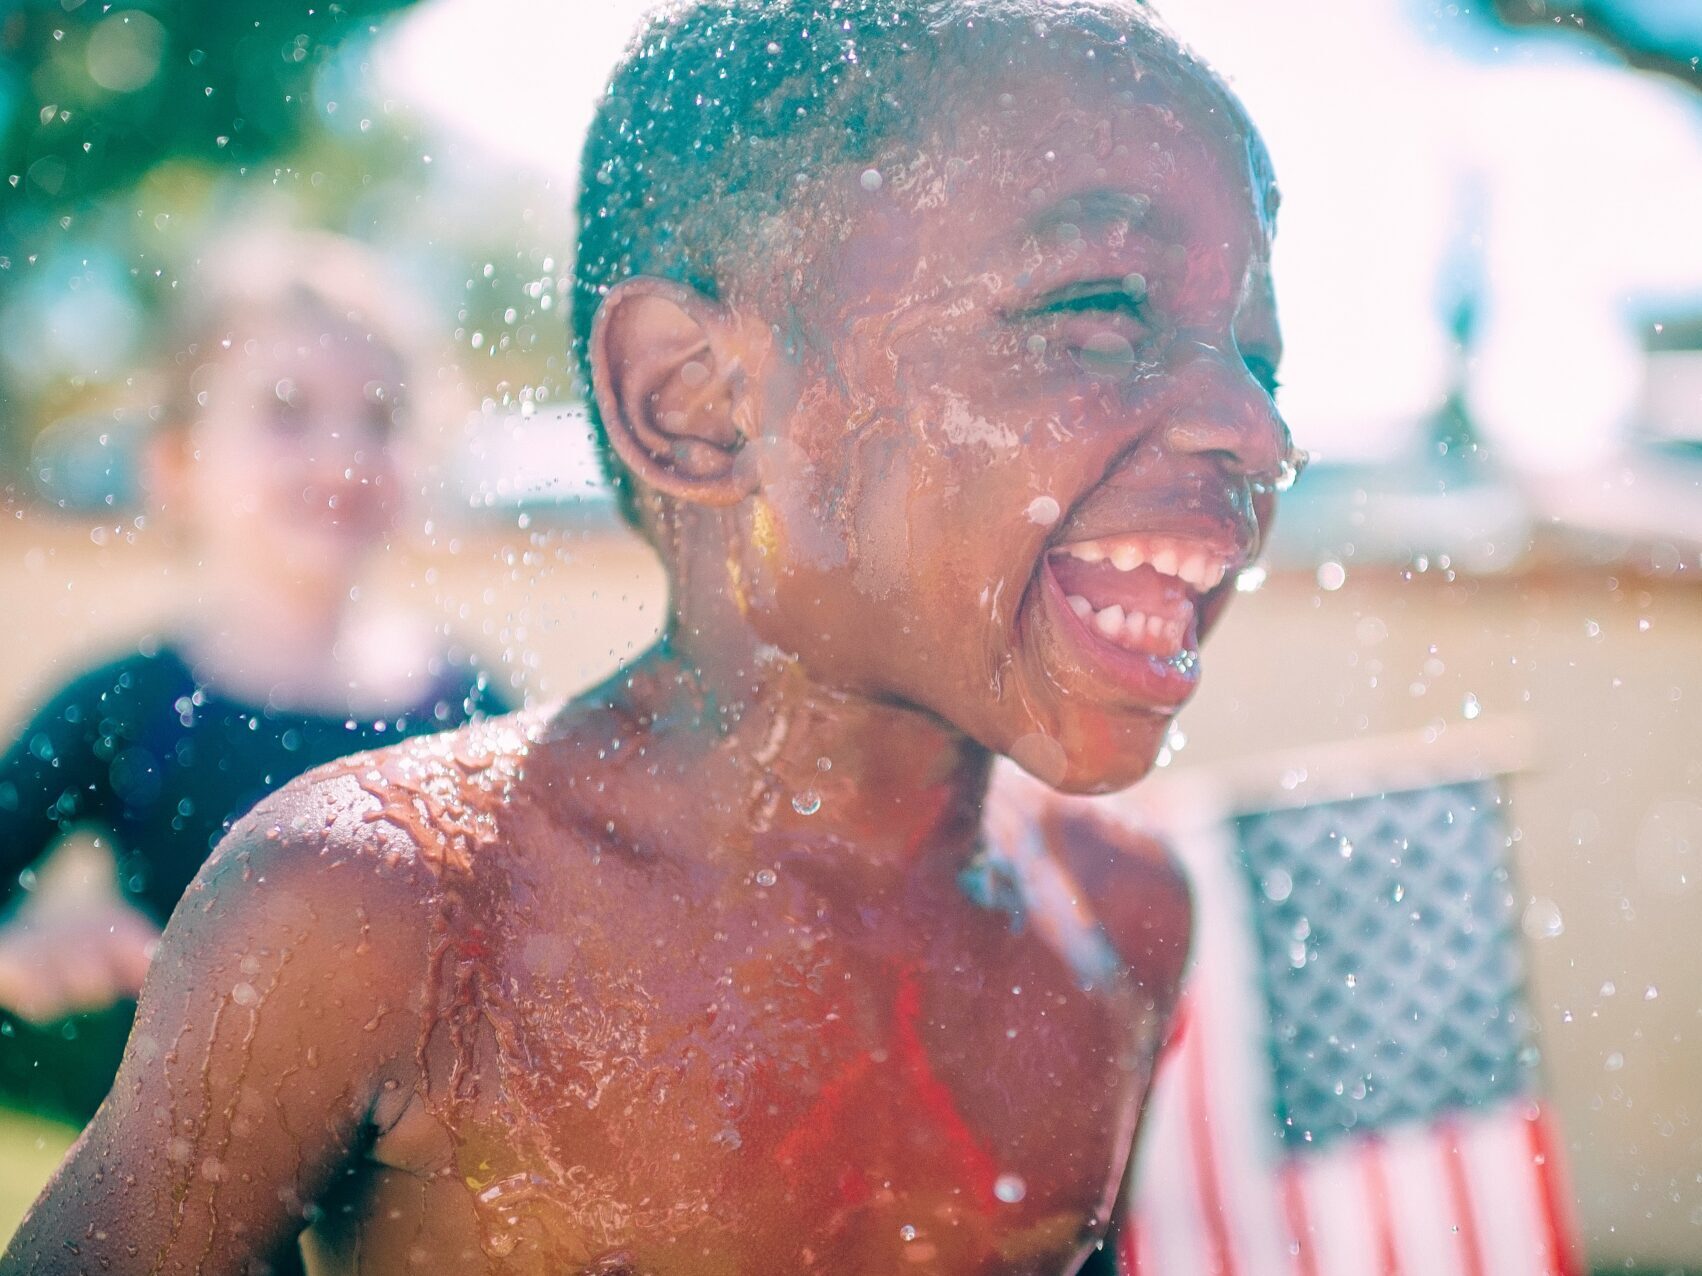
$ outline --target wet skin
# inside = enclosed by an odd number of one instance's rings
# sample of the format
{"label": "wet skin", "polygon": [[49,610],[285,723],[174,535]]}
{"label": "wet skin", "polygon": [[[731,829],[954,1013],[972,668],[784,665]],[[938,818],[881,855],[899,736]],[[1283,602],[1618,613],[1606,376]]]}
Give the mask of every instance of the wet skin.
{"label": "wet skin", "polygon": [[[607,298],[593,346],[603,418],[645,491],[648,523],[675,581],[670,642],[573,705],[359,758],[290,786],[234,832],[172,920],[115,1093],[28,1220],[0,1271],[229,1271],[305,1236],[311,1264],[323,1271],[1026,1273],[1072,1272],[1111,1218],[1188,943],[1187,891],[1160,851],[1061,802],[1034,821],[987,802],[991,757],[1004,752],[1055,789],[1099,793],[1140,777],[1196,675],[1191,653],[1256,547],[1288,442],[1264,384],[1279,349],[1265,267],[1271,197],[1238,111],[1194,71],[1158,57],[1085,75],[965,72],[936,134],[869,189],[856,172],[828,174],[804,233],[809,287],[782,268],[746,278],[716,302],[663,281],[629,280]],[[1118,575],[1059,548],[1135,533],[1206,551],[1226,574],[1207,589],[1144,566]],[[1138,602],[1185,632],[1123,647],[1102,640],[1073,614],[1071,593]]]}

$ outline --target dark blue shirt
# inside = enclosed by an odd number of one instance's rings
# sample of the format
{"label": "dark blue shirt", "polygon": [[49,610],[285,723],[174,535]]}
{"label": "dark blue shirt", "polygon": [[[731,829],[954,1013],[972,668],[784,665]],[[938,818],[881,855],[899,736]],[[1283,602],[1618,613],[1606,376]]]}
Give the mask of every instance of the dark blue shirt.
{"label": "dark blue shirt", "polygon": [[110,830],[124,894],[162,925],[222,834],[264,795],[309,769],[340,757],[414,735],[454,728],[475,715],[504,712],[507,707],[466,657],[444,657],[434,669],[434,683],[416,706],[382,721],[370,722],[241,703],[198,681],[184,658],[170,646],[158,646],[88,671],[57,692],[24,726],[0,761],[0,902],[16,891],[20,873],[36,863],[63,831],[84,823]]}

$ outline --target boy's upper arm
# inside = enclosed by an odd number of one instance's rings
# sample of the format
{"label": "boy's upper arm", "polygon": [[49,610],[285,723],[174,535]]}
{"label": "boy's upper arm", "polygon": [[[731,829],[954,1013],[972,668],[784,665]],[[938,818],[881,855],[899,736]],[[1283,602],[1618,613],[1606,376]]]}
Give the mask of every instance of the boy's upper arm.
{"label": "boy's upper arm", "polygon": [[147,982],[123,1066],[107,1101],[30,1213],[0,1265],[0,1272],[247,1271],[249,1259],[268,1260],[300,1233],[311,1205],[358,1152],[381,1092],[411,1085],[417,1070],[435,881],[396,828],[362,818],[373,805],[346,776],[300,780],[258,808],[227,837],[177,908]]}

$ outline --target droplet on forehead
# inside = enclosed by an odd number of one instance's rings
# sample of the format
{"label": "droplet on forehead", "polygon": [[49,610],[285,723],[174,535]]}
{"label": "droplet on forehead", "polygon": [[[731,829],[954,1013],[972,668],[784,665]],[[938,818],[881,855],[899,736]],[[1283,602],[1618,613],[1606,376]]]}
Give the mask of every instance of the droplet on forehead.
{"label": "droplet on forehead", "polygon": [[1056,499],[1048,495],[1042,495],[1031,501],[1027,508],[1027,516],[1032,523],[1042,526],[1050,526],[1056,523],[1061,514],[1061,508]]}

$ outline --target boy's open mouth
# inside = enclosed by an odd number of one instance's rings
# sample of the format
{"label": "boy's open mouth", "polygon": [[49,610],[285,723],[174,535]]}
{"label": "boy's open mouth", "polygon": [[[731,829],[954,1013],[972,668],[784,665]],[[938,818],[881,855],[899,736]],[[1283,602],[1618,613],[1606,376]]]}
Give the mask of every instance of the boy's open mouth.
{"label": "boy's open mouth", "polygon": [[1241,568],[1244,558],[1231,539],[1222,548],[1201,537],[1155,532],[1131,532],[1074,541],[1057,546],[1046,554],[1046,573],[1069,615],[1064,621],[1096,660],[1150,701],[1180,703],[1193,689],[1203,608]]}

